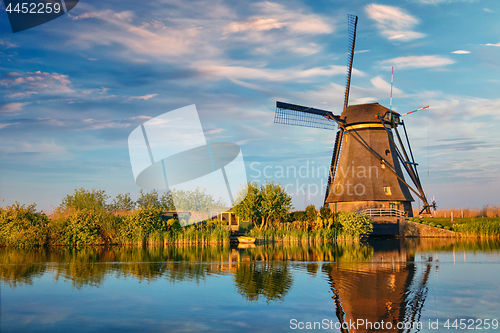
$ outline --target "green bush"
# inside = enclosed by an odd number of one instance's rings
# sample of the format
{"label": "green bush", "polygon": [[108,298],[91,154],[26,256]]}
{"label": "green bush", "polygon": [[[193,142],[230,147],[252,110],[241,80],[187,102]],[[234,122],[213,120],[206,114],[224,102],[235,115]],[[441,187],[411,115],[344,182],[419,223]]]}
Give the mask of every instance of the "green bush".
{"label": "green bush", "polygon": [[47,233],[48,218],[45,214],[36,211],[36,205],[34,204],[27,206],[16,203],[4,209],[0,208],[0,244],[26,248],[46,245],[48,240]]}
{"label": "green bush", "polygon": [[335,219],[342,227],[342,232],[347,235],[352,235],[357,236],[372,233],[373,227],[370,217],[363,215],[358,214],[355,212],[349,212],[341,211],[336,214]]}
{"label": "green bush", "polygon": [[63,227],[63,234],[60,240],[61,245],[79,246],[86,245],[100,245],[113,242],[111,229],[114,227],[114,223],[115,217],[100,209],[94,209],[81,209],[74,213],[66,219],[66,223]]}
{"label": "green bush", "polygon": [[158,232],[168,231],[168,221],[164,221],[159,218],[162,213],[162,209],[158,206],[145,206],[131,212],[125,216],[123,218],[117,232],[117,237],[120,243],[131,243],[146,242],[150,234],[154,231],[160,231]]}

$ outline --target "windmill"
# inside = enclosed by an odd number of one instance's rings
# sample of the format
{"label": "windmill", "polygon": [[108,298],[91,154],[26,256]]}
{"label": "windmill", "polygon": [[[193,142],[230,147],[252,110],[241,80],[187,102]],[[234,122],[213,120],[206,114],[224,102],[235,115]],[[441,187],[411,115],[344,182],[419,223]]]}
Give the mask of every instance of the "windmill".
{"label": "windmill", "polygon": [[[430,214],[430,207],[421,184],[405,126],[400,114],[377,103],[349,105],[349,95],[358,17],[354,15],[348,15],[349,47],[346,82],[343,111],[339,116],[330,111],[276,101],[275,123],[286,124],[332,130],[338,129],[334,146],[324,203],[329,205],[331,211],[344,210],[364,210],[371,216],[379,216],[378,221],[386,221],[394,217],[413,216],[411,206],[412,198],[410,190],[424,203],[420,215],[424,212]],[[403,128],[407,149],[398,130],[398,126]],[[403,171],[404,169],[410,180],[406,182]]]}

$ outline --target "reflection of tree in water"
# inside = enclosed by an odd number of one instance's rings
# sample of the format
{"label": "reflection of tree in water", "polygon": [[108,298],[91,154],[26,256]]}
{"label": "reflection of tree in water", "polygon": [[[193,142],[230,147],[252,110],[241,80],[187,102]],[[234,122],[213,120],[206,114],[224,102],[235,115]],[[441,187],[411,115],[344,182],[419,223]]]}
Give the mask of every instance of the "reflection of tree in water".
{"label": "reflection of tree in water", "polygon": [[5,248],[0,250],[0,280],[11,287],[24,284],[33,285],[33,279],[40,277],[47,271],[46,258],[46,251],[43,249],[39,249],[31,251],[20,251],[15,249]]}
{"label": "reflection of tree in water", "polygon": [[249,262],[245,263],[240,263],[237,267],[234,276],[237,289],[240,294],[248,300],[253,301],[258,301],[260,295],[265,297],[266,301],[282,301],[287,293],[292,287],[293,279],[287,263],[280,263],[276,264],[272,262]]}
{"label": "reflection of tree in water", "polygon": [[[393,278],[397,290],[407,290],[399,287],[400,281],[404,281],[402,275],[410,276],[416,267],[396,262],[380,272],[369,269],[369,260],[376,260],[381,252],[374,252],[372,245],[348,244],[326,244],[314,246],[295,245],[283,246],[266,246],[247,249],[233,249],[227,246],[211,246],[133,247],[59,248],[23,250],[12,248],[0,248],[0,280],[11,287],[26,284],[32,284],[34,280],[47,273],[54,275],[56,279],[68,280],[76,287],[101,285],[108,276],[131,277],[140,281],[151,281],[162,279],[172,282],[183,281],[192,281],[198,283],[205,280],[208,274],[234,274],[239,291],[249,300],[257,300],[260,294],[268,300],[282,300],[292,286],[292,274],[287,262],[294,261],[307,262],[307,271],[314,275],[319,267],[331,274],[332,280],[336,284],[335,291],[340,286],[339,281],[346,281],[352,284],[363,275],[379,275],[379,286],[392,285]],[[480,242],[468,240],[446,240],[434,240],[421,244],[414,244],[424,251],[437,250],[500,250],[500,241],[488,239]],[[425,295],[414,298],[416,304],[420,304]],[[372,278],[363,283],[373,285],[376,281]],[[404,301],[400,298],[392,303],[399,304]],[[337,280],[338,271],[345,277]],[[335,262],[336,264],[324,264],[324,262]],[[350,274],[354,274],[351,280],[347,278]],[[412,252],[403,248],[402,251]]]}
{"label": "reflection of tree in water", "polygon": [[199,264],[203,262],[220,262],[227,261],[229,247],[212,246],[214,247],[160,247],[152,248],[130,247],[119,247],[105,248],[101,247],[39,249],[23,250],[12,248],[6,248],[0,249],[0,279],[11,287],[24,284],[33,284],[33,279],[41,276],[45,273],[53,273],[56,280],[62,279],[71,281],[73,285],[78,288],[85,286],[98,286],[102,284],[107,276],[111,274],[124,277],[133,277],[140,281],[144,280],[149,281],[160,279],[166,279],[172,282],[188,280],[198,282],[205,279],[207,274],[212,271],[211,265]]}

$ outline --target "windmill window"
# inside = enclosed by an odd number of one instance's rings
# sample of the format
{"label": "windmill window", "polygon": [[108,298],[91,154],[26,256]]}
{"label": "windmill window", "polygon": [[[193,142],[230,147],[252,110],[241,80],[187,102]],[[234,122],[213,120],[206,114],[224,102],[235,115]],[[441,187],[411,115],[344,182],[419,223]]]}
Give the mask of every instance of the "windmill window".
{"label": "windmill window", "polygon": [[391,195],[391,188],[387,186],[385,187],[384,188],[384,193],[387,195]]}

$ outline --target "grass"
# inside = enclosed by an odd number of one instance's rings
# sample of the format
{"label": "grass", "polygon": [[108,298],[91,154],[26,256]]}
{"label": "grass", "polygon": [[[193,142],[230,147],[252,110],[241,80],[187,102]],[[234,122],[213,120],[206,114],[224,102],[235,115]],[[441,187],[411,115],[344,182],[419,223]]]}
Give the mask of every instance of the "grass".
{"label": "grass", "polygon": [[[477,218],[481,217],[488,218],[496,218],[500,217],[500,206],[491,205],[487,205],[480,208],[449,207],[439,208],[431,214],[436,218],[450,218],[452,213],[455,219],[458,218]],[[416,208],[413,212],[413,216],[418,216],[419,211]]]}
{"label": "grass", "polygon": [[409,218],[413,221],[432,226],[455,231],[465,236],[472,237],[500,237],[500,218],[496,217],[474,217],[454,218],[452,222],[450,217],[446,218],[442,217],[429,217],[419,218]]}

